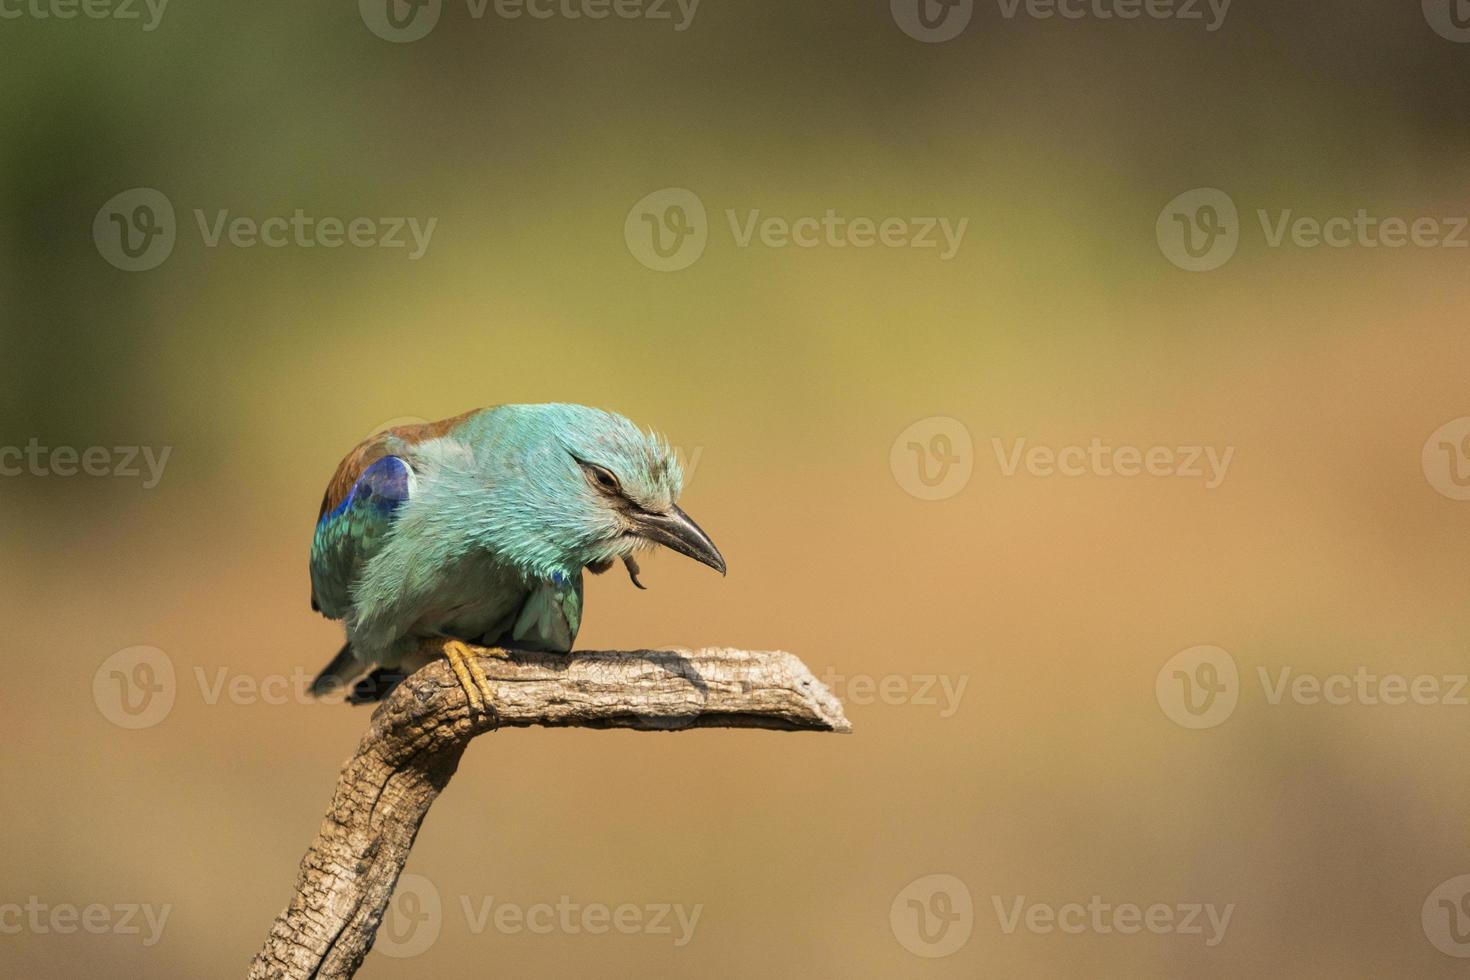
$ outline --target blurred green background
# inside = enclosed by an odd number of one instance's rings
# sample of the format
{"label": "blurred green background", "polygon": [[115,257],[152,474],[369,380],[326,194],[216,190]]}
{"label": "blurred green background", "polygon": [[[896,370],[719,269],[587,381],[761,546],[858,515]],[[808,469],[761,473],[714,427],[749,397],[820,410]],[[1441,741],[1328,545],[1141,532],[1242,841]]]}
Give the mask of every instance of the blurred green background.
{"label": "blurred green background", "polygon": [[[1436,888],[1470,870],[1464,846],[1470,706],[1270,702],[1257,673],[1455,675],[1470,669],[1464,561],[1469,504],[1420,455],[1439,427],[1468,415],[1470,250],[1270,245],[1255,212],[1449,219],[1470,213],[1470,47],[1438,33],[1419,4],[1235,5],[1217,30],[1182,19],[1038,18],[979,2],[965,31],[941,44],[911,38],[890,5],[703,1],[690,20],[501,17],[449,1],[427,37],[396,44],[371,31],[372,5],[171,0],[159,20],[55,19],[10,0],[0,20],[0,446],[170,448],[161,478],[20,473],[0,478],[6,753],[0,808],[0,973],[16,977],[241,975],[282,905],[366,712],[249,692],[315,672],[338,647],[340,629],[309,612],[305,553],[322,488],[342,454],[383,423],[503,402],[573,400],[615,409],[665,433],[695,465],[683,502],[730,559],[728,579],[664,554],[645,563],[646,594],[615,574],[590,582],[583,648],[724,645],[793,650],[846,697],[855,735],[508,731],[477,742],[426,823],[408,866],[443,904],[432,941],[409,957],[371,954],[359,976],[1053,977],[1462,976],[1462,961],[1435,948]],[[1226,479],[1005,474],[992,444],[1085,445],[1096,436],[1112,445],[1234,447]],[[969,220],[960,249],[740,246],[725,215],[822,216],[830,208],[847,217]],[[291,216],[435,219],[428,249],[208,246],[194,216]],[[1006,930],[996,905],[1084,902],[1234,905],[1225,936]],[[557,903],[702,906],[692,937],[476,929],[465,905]],[[1154,230],[1166,203],[1199,187],[1221,189],[1239,210],[1236,253],[1212,272],[1181,271]],[[1238,666],[1238,707],[1217,726],[1193,731],[1169,720],[1155,679],[1179,651],[1222,646]],[[177,215],[171,253],[145,272],[114,267],[98,210],[133,187],[157,190]],[[640,262],[638,201],[665,188],[688,188],[706,210],[704,254],[675,272]],[[108,658],[142,645],[173,667],[172,706],[138,729],[116,724]],[[26,905],[170,908],[161,933],[38,927]],[[937,916],[970,895],[974,922],[944,921],[937,946],[918,933],[905,894],[938,873],[964,885],[919,902]],[[962,472],[936,501],[907,457],[910,430],[923,451],[941,430]],[[934,677],[964,694],[946,709]]]}

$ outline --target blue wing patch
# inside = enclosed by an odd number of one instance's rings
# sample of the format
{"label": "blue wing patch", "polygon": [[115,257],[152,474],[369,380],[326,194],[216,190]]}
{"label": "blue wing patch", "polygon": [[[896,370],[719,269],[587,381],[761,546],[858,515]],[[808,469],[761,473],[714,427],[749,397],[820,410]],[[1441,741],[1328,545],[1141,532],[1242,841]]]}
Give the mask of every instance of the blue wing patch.
{"label": "blue wing patch", "polygon": [[364,469],[340,503],[321,515],[314,535],[311,554],[311,573],[314,603],[330,618],[342,618],[350,611],[351,589],[367,562],[378,552],[392,527],[395,516],[412,492],[413,473],[400,457],[386,456]]}
{"label": "blue wing patch", "polygon": [[410,490],[411,472],[404,460],[394,456],[386,456],[367,467],[358,478],[349,493],[337,507],[321,516],[318,526],[342,516],[350,509],[356,507],[371,507],[390,518],[408,498]]}

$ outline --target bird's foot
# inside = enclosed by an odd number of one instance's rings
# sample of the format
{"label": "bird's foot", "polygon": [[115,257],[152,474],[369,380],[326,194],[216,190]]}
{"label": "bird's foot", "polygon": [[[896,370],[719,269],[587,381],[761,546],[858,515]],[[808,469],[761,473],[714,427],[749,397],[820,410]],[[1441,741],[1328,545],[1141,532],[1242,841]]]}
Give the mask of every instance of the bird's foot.
{"label": "bird's foot", "polygon": [[[467,645],[457,640],[448,640],[442,645],[442,650],[466,695],[472,715],[477,712],[491,716],[497,715],[493,703],[493,691],[488,678]],[[490,651],[508,656],[506,651]]]}

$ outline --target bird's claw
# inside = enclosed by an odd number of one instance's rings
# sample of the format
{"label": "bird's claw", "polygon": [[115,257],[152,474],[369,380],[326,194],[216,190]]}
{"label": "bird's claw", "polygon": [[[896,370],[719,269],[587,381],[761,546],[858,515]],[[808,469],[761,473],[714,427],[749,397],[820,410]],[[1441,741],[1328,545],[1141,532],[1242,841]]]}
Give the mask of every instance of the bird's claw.
{"label": "bird's claw", "polygon": [[643,585],[639,579],[640,567],[632,555],[626,555],[622,559],[630,576],[632,583],[641,590],[646,590],[647,587]]}

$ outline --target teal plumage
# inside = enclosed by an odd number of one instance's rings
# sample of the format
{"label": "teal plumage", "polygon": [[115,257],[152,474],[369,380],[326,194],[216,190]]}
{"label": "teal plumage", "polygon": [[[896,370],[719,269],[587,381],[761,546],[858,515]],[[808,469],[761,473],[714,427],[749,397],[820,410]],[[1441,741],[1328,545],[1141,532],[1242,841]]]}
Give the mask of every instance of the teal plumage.
{"label": "teal plumage", "polygon": [[583,568],[598,572],[623,559],[636,580],[635,550],[660,543],[724,572],[724,561],[711,541],[677,505],[683,478],[676,456],[663,438],[645,433],[621,415],[576,405],[498,405],[439,422],[391,429],[362,443],[341,462],[324,496],[311,548],[312,607],[345,623],[349,643],[318,680],[318,688],[344,682],[373,664],[409,672],[424,661],[418,649],[425,638],[447,637],[490,645],[569,652],[582,622]]}

